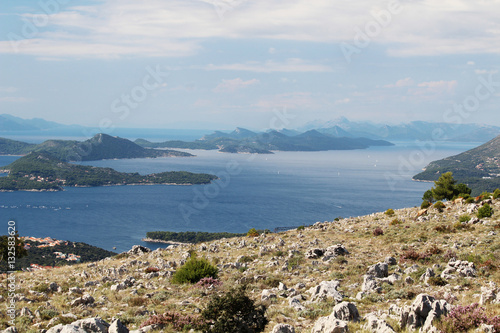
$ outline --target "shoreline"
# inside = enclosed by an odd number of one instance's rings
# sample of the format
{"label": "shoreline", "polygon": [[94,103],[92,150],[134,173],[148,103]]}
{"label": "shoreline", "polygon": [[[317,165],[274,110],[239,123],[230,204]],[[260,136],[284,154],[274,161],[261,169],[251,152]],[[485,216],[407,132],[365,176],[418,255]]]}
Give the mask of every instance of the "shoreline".
{"label": "shoreline", "polygon": [[151,243],[161,243],[175,245],[192,245],[196,243],[187,243],[172,241],[168,241],[157,239],[148,238],[146,237],[147,238],[142,238],[141,241]]}

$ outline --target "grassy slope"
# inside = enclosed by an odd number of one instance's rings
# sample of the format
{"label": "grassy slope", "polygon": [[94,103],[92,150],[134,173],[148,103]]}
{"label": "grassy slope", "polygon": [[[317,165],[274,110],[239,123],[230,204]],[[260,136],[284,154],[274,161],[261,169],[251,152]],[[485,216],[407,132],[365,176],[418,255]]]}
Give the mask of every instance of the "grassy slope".
{"label": "grassy slope", "polygon": [[[208,249],[200,250],[200,245],[186,246],[155,252],[137,257],[122,255],[113,259],[100,261],[91,266],[85,264],[53,270],[50,275],[45,272],[17,273],[17,292],[26,295],[34,303],[18,302],[18,308],[27,307],[33,312],[37,309],[45,310],[49,300],[53,315],[71,312],[81,319],[99,315],[110,323],[112,317],[120,318],[130,330],[136,328],[149,316],[145,311],[160,313],[171,310],[185,314],[192,314],[206,305],[210,294],[230,288],[245,278],[250,281],[249,288],[250,296],[259,301],[262,289],[269,289],[279,281],[284,282],[289,288],[300,282],[307,286],[298,292],[307,296],[306,290],[326,280],[340,279],[342,292],[356,304],[362,316],[373,311],[386,311],[391,304],[403,305],[411,303],[416,294],[425,293],[444,299],[446,293],[450,293],[458,299],[453,304],[467,305],[479,301],[480,288],[490,281],[500,281],[500,238],[490,233],[499,233],[500,201],[492,203],[496,213],[487,220],[489,224],[477,224],[470,228],[458,229],[454,227],[460,216],[465,213],[468,206],[448,203],[443,213],[431,208],[428,212],[428,220],[419,222],[416,218],[419,208],[397,209],[393,217],[380,213],[328,223],[319,223],[302,231],[292,230],[287,232],[254,238],[242,237],[206,243]],[[175,269],[163,267],[169,261],[179,263],[189,249],[196,249],[199,255],[221,265],[236,262],[240,256],[246,256],[247,267],[245,271],[232,268],[221,268],[219,276],[224,285],[213,290],[202,289],[191,286],[171,284],[168,277],[163,276],[146,279],[144,271],[149,266],[158,266],[163,273]],[[416,263],[420,266],[418,272],[409,275],[415,280],[414,284],[396,283],[393,287],[384,283],[382,292],[359,301],[354,299],[360,288],[367,267],[383,260],[388,256],[394,256],[402,270]],[[305,311],[297,312],[290,307],[287,299],[279,296],[276,300],[267,302],[270,322],[265,332],[270,332],[276,323],[289,323],[295,326],[297,333],[310,332],[312,325],[319,316],[329,315],[334,304],[332,300],[308,304],[304,301]],[[477,278],[450,280],[448,286],[431,286],[419,281],[419,277],[428,266],[441,265],[434,270],[439,274],[447,264],[447,251],[454,253],[460,258],[474,261],[478,272]],[[28,290],[39,290],[53,280],[65,289],[76,286],[80,287],[99,301],[95,307],[81,307],[69,308],[67,304],[77,297],[66,292],[35,296]],[[326,262],[304,258],[305,251],[314,247],[327,247],[341,242],[351,254]],[[112,284],[122,281],[131,275],[146,288],[132,287],[119,292],[109,290]],[[401,256],[408,250],[414,250],[419,253],[434,253],[425,261],[402,260]],[[50,318],[29,323],[18,317],[19,329],[26,331],[36,323],[45,328]],[[367,332],[362,329],[363,323],[349,323],[350,332]],[[109,273],[111,269],[122,267],[127,270],[116,277]],[[493,314],[500,314],[500,307],[488,304],[487,309]],[[390,324],[399,332],[407,332],[398,327],[397,320],[389,318]],[[87,281],[100,281],[100,286],[83,287]],[[378,227],[383,230],[383,235],[374,236],[373,230]],[[209,251],[212,244],[218,245],[218,252]],[[116,282],[103,282],[105,278],[115,278]],[[7,318],[1,318],[0,327],[5,326]],[[389,273],[394,272],[398,266],[390,266]],[[165,328],[163,332],[175,332],[169,328]],[[290,257],[289,250],[298,251]],[[278,266],[271,266],[271,262],[277,262]],[[3,277],[0,282],[5,285],[6,281]],[[449,232],[438,232],[437,229],[445,230]],[[255,280],[255,275],[263,278]],[[6,296],[4,288],[1,295]]]}

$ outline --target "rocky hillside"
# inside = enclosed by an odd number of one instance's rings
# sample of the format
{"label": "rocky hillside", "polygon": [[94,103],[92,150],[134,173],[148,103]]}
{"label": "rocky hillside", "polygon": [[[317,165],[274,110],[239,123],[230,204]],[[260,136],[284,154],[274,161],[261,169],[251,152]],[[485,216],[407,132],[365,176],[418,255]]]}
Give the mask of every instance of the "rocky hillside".
{"label": "rocky hillside", "polygon": [[[128,332],[168,332],[189,331],[185,323],[198,317],[214,294],[223,294],[235,286],[246,285],[246,293],[253,301],[266,307],[265,315],[268,320],[264,332],[282,333],[297,332],[439,332],[467,332],[469,324],[474,330],[481,325],[481,332],[493,332],[500,327],[500,291],[496,283],[500,282],[500,240],[497,234],[500,230],[500,200],[488,200],[467,205],[461,200],[445,203],[446,208],[421,210],[410,208],[329,222],[318,222],[311,226],[277,234],[225,239],[197,245],[179,245],[153,251],[135,246],[131,251],[101,261],[46,271],[16,273],[15,305],[17,310],[16,326],[19,332]],[[204,284],[172,284],[171,276],[196,252],[198,258],[204,257],[218,267],[218,279]],[[478,209],[487,202],[495,209],[492,217],[480,219],[475,216]],[[10,319],[2,308],[0,328],[5,329]],[[159,320],[147,320],[156,314],[166,326],[154,326]],[[7,288],[2,288],[2,304],[7,298]],[[0,282],[7,286],[7,277],[3,276]]]}

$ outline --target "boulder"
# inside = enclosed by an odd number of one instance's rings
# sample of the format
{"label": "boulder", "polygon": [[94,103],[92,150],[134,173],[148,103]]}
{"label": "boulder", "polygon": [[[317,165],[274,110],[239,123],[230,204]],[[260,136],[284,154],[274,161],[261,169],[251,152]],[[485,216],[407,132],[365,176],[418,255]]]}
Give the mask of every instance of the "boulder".
{"label": "boulder", "polygon": [[90,295],[88,294],[86,294],[81,297],[76,299],[71,302],[71,306],[73,307],[81,305],[87,305],[92,304],[95,302],[94,298]]}
{"label": "boulder", "polygon": [[422,327],[421,332],[428,332],[433,330],[433,322],[441,316],[448,314],[452,307],[444,300],[437,300],[433,297],[425,294],[419,294],[411,305],[410,307],[405,307],[401,314],[400,326],[403,328],[407,327],[411,330],[415,330],[420,327]]}
{"label": "boulder", "polygon": [[376,292],[380,292],[381,290],[376,279],[374,275],[368,274],[363,276],[363,282],[361,288],[362,292],[367,293]]}
{"label": "boulder", "polygon": [[314,302],[320,300],[329,298],[333,298],[337,302],[341,302],[344,296],[338,291],[339,285],[340,287],[340,282],[336,280],[330,281],[323,281],[318,285],[309,289],[308,291],[311,295],[310,301]]}
{"label": "boulder", "polygon": [[262,292],[261,296],[261,300],[264,301],[270,300],[272,299],[276,299],[277,297],[277,295],[270,290],[266,289],[265,288]]}
{"label": "boulder", "polygon": [[8,327],[7,329],[0,331],[3,333],[18,333],[18,331],[16,327],[12,326]]}
{"label": "boulder", "polygon": [[297,311],[302,311],[306,309],[300,302],[302,298],[301,296],[295,296],[289,299],[289,305]]}
{"label": "boulder", "polygon": [[391,266],[397,264],[397,260],[393,257],[389,256],[385,258],[385,263],[386,263]]}
{"label": "boulder", "polygon": [[140,245],[134,245],[131,250],[128,251],[127,254],[136,255],[142,255],[142,254],[151,252],[151,249],[148,248]]}
{"label": "boulder", "polygon": [[441,274],[442,279],[454,279],[457,275],[461,277],[476,277],[477,273],[475,266],[473,262],[459,260],[451,259],[448,263],[446,268]]}
{"label": "boulder", "polygon": [[315,323],[310,333],[347,333],[348,329],[347,322],[333,318],[329,317],[320,317]]}
{"label": "boulder", "polygon": [[119,319],[116,319],[110,326],[108,330],[108,333],[129,333],[129,330],[123,324]]}
{"label": "boulder", "polygon": [[384,262],[385,263],[378,263],[369,267],[368,270],[367,274],[370,275],[372,275],[377,278],[384,278],[388,276],[388,264]]}
{"label": "boulder", "polygon": [[369,314],[365,317],[366,323],[363,328],[372,332],[377,333],[394,333],[395,331],[385,320],[379,319],[376,315],[372,314]]}
{"label": "boulder", "polygon": [[60,324],[53,327],[46,331],[46,333],[89,333],[82,328],[78,326],[72,324],[66,325]]}
{"label": "boulder", "polygon": [[107,333],[110,326],[109,324],[102,319],[98,317],[94,318],[81,319],[70,324],[82,328],[85,332],[92,333]]}
{"label": "boulder", "polygon": [[435,274],[432,268],[427,268],[424,274],[422,274],[419,280],[427,283],[428,279],[435,276]]}
{"label": "boulder", "polygon": [[293,326],[286,324],[278,324],[276,325],[275,325],[271,333],[295,333],[295,329]]}
{"label": "boulder", "polygon": [[317,259],[324,255],[325,249],[317,248],[311,248],[313,249],[309,249],[305,254],[305,258],[310,259]]}
{"label": "boulder", "polygon": [[345,321],[352,321],[356,322],[359,321],[359,313],[355,304],[354,303],[346,302],[345,301],[340,303],[335,306],[334,307],[330,316],[332,316],[336,318],[337,319]]}

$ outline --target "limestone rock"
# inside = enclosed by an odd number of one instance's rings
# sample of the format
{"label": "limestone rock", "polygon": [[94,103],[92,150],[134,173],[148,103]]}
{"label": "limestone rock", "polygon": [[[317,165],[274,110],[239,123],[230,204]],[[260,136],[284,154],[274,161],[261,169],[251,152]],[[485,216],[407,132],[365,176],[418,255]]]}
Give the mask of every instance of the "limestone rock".
{"label": "limestone rock", "polygon": [[367,274],[370,275],[372,275],[377,278],[384,278],[388,276],[388,264],[384,262],[385,263],[378,263],[369,267],[368,270]]}
{"label": "limestone rock", "polygon": [[384,320],[380,319],[376,316],[374,314],[370,314],[365,317],[365,319],[367,322],[364,326],[365,329],[371,331],[375,333],[393,333],[395,332],[393,328]]}
{"label": "limestone rock", "polygon": [[396,259],[393,257],[390,256],[385,258],[385,263],[388,263],[386,264],[393,266],[391,265],[396,265],[397,263]]}
{"label": "limestone rock", "polygon": [[374,275],[368,274],[367,274],[363,276],[363,282],[361,288],[362,292],[368,293],[375,292],[380,292],[381,290],[376,279]]}
{"label": "limestone rock", "polygon": [[129,333],[129,331],[123,324],[119,319],[116,319],[110,326],[108,330],[108,333]]}
{"label": "limestone rock", "polygon": [[278,324],[276,325],[275,325],[271,333],[295,333],[295,329],[293,326],[286,324]]}
{"label": "limestone rock", "polygon": [[347,322],[333,318],[329,317],[320,317],[315,323],[310,333],[348,333],[348,329]]}
{"label": "limestone rock", "polygon": [[134,245],[131,250],[128,251],[127,254],[136,255],[142,255],[142,254],[151,252],[151,249],[148,248],[140,245]]}
{"label": "limestone rock", "polygon": [[341,302],[344,296],[338,291],[339,285],[340,287],[340,282],[336,280],[330,281],[323,281],[318,285],[309,289],[308,291],[311,295],[310,301],[314,302],[320,300],[331,298],[338,302]]}
{"label": "limestone rock", "polygon": [[340,303],[335,306],[334,307],[330,316],[332,316],[336,318],[337,319],[347,321],[352,321],[356,322],[359,321],[359,313],[355,304],[350,302],[345,302],[345,301]]}
{"label": "limestone rock", "polygon": [[441,316],[446,314],[451,310],[451,306],[444,300],[437,300],[433,297],[425,294],[419,294],[410,307],[406,307],[402,312],[400,321],[401,327],[407,327],[412,330],[422,327],[420,331],[423,332],[429,332],[433,330],[433,322]]}

